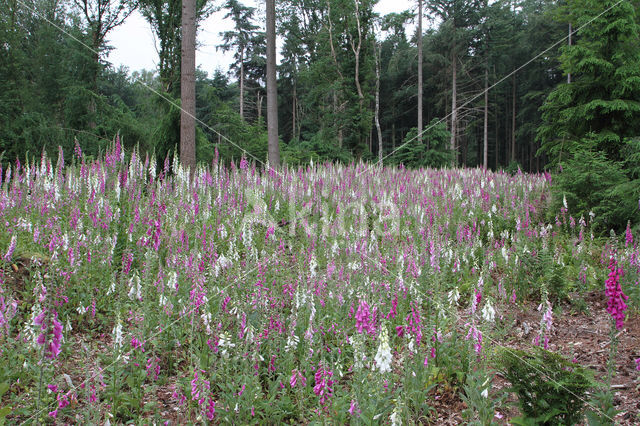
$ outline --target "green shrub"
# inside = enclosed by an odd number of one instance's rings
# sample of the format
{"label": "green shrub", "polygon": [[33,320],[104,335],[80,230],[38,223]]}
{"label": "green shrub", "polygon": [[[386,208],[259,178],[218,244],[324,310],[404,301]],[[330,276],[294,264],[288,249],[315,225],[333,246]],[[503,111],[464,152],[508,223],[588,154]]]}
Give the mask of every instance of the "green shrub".
{"label": "green shrub", "polygon": [[446,128],[446,123],[433,119],[425,129],[422,136],[422,143],[417,138],[417,129],[413,128],[408,132],[401,147],[394,156],[390,157],[389,162],[396,164],[402,164],[407,167],[413,168],[428,167],[438,168],[447,166],[451,164],[454,157],[452,152],[449,148],[450,133]]}
{"label": "green shrub", "polygon": [[574,424],[581,420],[587,391],[595,386],[591,371],[569,361],[558,354],[536,347],[531,353],[520,350],[503,349],[499,355],[505,378],[512,384],[512,389],[518,396],[520,405],[524,418],[516,420],[522,424],[565,425]]}
{"label": "green shrub", "polygon": [[556,303],[569,300],[569,294],[574,291],[577,284],[575,279],[569,278],[574,271],[573,265],[569,264],[565,265],[558,264],[554,259],[553,252],[546,250],[541,250],[534,253],[524,253],[521,258],[521,264],[517,271],[517,278],[515,281],[515,287],[518,297],[523,299],[532,298],[536,299],[542,297],[542,288],[546,289],[550,301]]}
{"label": "green shrub", "polygon": [[353,157],[350,151],[344,147],[340,147],[338,141],[332,136],[330,131],[322,130],[312,136],[311,139],[302,141],[291,141],[289,144],[283,145],[282,153],[282,157],[285,163],[292,165],[305,164],[313,159],[315,162],[320,163],[327,161],[339,162],[345,164],[353,161]]}
{"label": "green shrub", "polygon": [[628,220],[633,224],[640,223],[640,210],[638,204],[640,197],[640,166],[633,163],[640,158],[640,143],[636,140],[628,140],[624,146],[625,161],[617,162],[609,160],[603,152],[583,150],[578,151],[569,159],[562,163],[562,171],[554,176],[552,188],[553,202],[550,212],[557,212],[566,196],[569,214],[577,219],[583,216],[587,219],[591,210],[595,215],[594,223],[599,232],[604,233],[613,228],[619,233],[626,228]]}

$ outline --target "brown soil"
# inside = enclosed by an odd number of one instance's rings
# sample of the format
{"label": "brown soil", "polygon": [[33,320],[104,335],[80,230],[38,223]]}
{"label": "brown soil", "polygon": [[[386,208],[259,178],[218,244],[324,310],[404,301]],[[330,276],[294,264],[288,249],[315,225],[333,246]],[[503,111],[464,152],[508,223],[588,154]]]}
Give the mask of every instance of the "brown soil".
{"label": "brown soil", "polygon": [[[549,350],[560,353],[582,366],[591,368],[599,381],[605,383],[607,379],[607,364],[610,354],[610,336],[611,318],[606,309],[606,299],[603,291],[593,291],[582,295],[587,307],[586,312],[577,312],[568,304],[564,304],[560,315],[554,315]],[[623,329],[616,332],[618,343],[613,376],[611,386],[614,396],[614,407],[619,411],[614,420],[620,424],[638,424],[639,419],[635,416],[640,410],[640,371],[636,370],[635,358],[640,358],[640,316],[636,311],[627,316]],[[526,350],[531,347],[531,342],[538,329],[541,315],[534,304],[530,303],[506,313],[506,317],[514,318],[515,325],[500,344],[508,347]],[[494,388],[503,388],[509,384],[498,375],[494,383]],[[524,337],[525,322],[531,329],[530,333]],[[509,410],[508,415],[514,415],[517,410]]]}

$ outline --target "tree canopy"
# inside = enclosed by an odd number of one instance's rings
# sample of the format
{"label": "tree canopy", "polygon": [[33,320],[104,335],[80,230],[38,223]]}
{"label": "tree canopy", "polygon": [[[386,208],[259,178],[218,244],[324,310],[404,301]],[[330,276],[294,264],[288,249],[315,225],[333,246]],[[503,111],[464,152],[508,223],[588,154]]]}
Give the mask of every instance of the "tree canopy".
{"label": "tree canopy", "polygon": [[[625,177],[615,191],[600,198],[614,200],[623,188],[635,194],[638,175],[628,160],[636,157],[637,138],[640,133],[640,49],[637,4],[628,1],[600,0],[570,0],[560,3],[547,0],[495,1],[456,0],[452,1],[424,0],[424,31],[415,31],[418,7],[381,16],[375,12],[375,0],[279,0],[275,7],[280,62],[276,68],[278,138],[283,162],[293,164],[311,159],[343,161],[383,159],[384,163],[423,166],[453,165],[538,172],[559,165],[565,171],[578,161],[605,161]],[[0,147],[5,161],[37,155],[45,149],[55,156],[59,145],[68,151],[78,142],[86,153],[99,153],[118,133],[124,144],[156,155],[160,162],[177,151],[180,133],[181,0],[143,0],[139,2],[96,0],[35,1],[28,8],[12,0],[0,0]],[[230,0],[217,6],[224,18],[233,21],[233,29],[222,33],[218,50],[234,53],[229,70],[196,70],[196,118],[203,123],[196,131],[196,158],[206,162],[218,154],[226,161],[238,161],[244,156],[267,161],[267,70],[265,24],[253,4]],[[116,69],[109,61],[105,33],[126,19],[135,6],[151,24],[158,43],[158,68],[153,70]],[[425,135],[418,134],[418,68],[422,68],[422,119]],[[196,13],[198,23],[215,9],[212,2],[197,0]],[[618,224],[633,210],[630,204],[610,222]],[[568,28],[577,29],[568,45]]]}

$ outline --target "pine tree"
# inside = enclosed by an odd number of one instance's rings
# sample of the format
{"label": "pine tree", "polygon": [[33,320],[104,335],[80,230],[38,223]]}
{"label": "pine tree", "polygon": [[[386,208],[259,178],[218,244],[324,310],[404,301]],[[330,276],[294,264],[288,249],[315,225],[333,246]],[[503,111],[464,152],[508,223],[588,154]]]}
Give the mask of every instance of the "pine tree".
{"label": "pine tree", "polygon": [[561,57],[562,70],[571,75],[571,82],[560,84],[548,97],[542,108],[544,124],[537,130],[544,151],[549,155],[550,163],[562,165],[561,172],[556,178],[553,188],[555,204],[566,196],[570,212],[577,217],[593,211],[596,215],[596,223],[603,233],[612,228],[620,230],[629,222],[640,223],[640,212],[637,207],[640,196],[640,178],[637,165],[628,159],[640,158],[640,63],[640,31],[634,6],[628,0],[617,3],[612,0],[570,0],[564,11],[563,18],[579,29],[576,45],[564,47]]}
{"label": "pine tree", "polygon": [[278,167],[280,162],[278,127],[277,96],[276,65],[276,43],[275,0],[266,0],[266,27],[267,49],[266,79],[267,87],[267,116],[268,138],[268,159],[271,167]]}
{"label": "pine tree", "polygon": [[541,109],[544,122],[537,132],[542,144],[542,150],[548,154],[552,163],[556,163],[573,155],[576,151],[587,149],[605,153],[607,159],[614,161],[622,160],[621,151],[626,138],[640,135],[640,28],[633,3],[625,0],[616,5],[615,0],[570,0],[564,10],[563,19],[572,23],[577,28],[587,24],[577,34],[577,41],[574,45],[564,47],[560,58],[563,71],[572,75],[571,83],[560,84],[548,97]]}
{"label": "pine tree", "polygon": [[195,125],[196,103],[196,88],[195,75],[196,63],[195,59],[196,51],[196,0],[182,0],[182,38],[181,43],[182,47],[181,54],[181,106],[180,145],[180,160],[185,167],[190,168],[191,177],[195,173],[196,163],[196,130]]}

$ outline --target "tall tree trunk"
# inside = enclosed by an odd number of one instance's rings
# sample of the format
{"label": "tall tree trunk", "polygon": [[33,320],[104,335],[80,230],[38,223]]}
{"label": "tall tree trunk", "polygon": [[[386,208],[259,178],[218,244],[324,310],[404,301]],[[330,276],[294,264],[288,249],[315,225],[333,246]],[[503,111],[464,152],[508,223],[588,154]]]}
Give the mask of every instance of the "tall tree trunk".
{"label": "tall tree trunk", "polygon": [[354,0],[355,4],[355,15],[357,27],[358,37],[357,44],[351,39],[351,45],[355,58],[355,73],[354,78],[360,105],[361,107],[364,99],[364,95],[361,86],[359,78],[360,59],[360,55],[362,42],[362,31],[360,22],[359,9],[359,0]]}
{"label": "tall tree trunk", "polygon": [[422,36],[422,20],[423,4],[422,0],[418,0],[418,20],[417,39],[418,61],[418,108],[417,117],[418,143],[422,144],[423,118],[423,71],[422,73],[423,61]]}
{"label": "tall tree trunk", "polygon": [[452,89],[451,112],[451,134],[450,147],[454,155],[453,163],[454,167],[458,162],[458,154],[456,145],[457,123],[457,56],[455,53],[455,43],[454,45],[452,56]]}
{"label": "tall tree trunk", "polygon": [[392,152],[395,151],[396,147],[396,135],[395,120],[392,124],[392,135],[391,133],[392,141]]}
{"label": "tall tree trunk", "polygon": [[280,163],[280,159],[278,135],[277,89],[276,70],[276,36],[275,13],[275,0],[266,0],[266,25],[267,59],[266,79],[267,91],[267,120],[268,142],[268,158],[270,167],[278,167]]}
{"label": "tall tree trunk", "polygon": [[504,161],[503,166],[508,166],[511,156],[510,150],[511,146],[510,141],[510,114],[511,102],[508,96],[508,93],[505,93],[505,97],[504,101],[505,103],[504,126],[504,132],[505,136],[503,140],[504,146]]}
{"label": "tall tree trunk", "polygon": [[240,86],[239,107],[239,111],[240,115],[244,120],[244,49],[241,49],[240,56],[240,80],[239,84]]}
{"label": "tall tree trunk", "polygon": [[[345,80],[341,70],[333,40],[333,29],[331,15],[331,5],[329,0],[326,0],[327,11],[328,31],[331,56],[333,60],[339,79],[339,83],[338,87],[341,87],[342,82]],[[340,105],[338,103],[338,98],[337,87],[333,91],[333,99],[334,115],[337,116],[344,111],[344,104]],[[340,149],[343,147],[344,137],[343,126],[340,120],[338,120],[337,136]]]}
{"label": "tall tree trunk", "polygon": [[529,167],[528,172],[532,173],[533,171],[533,161],[535,154],[535,141],[531,141],[529,147],[529,159],[528,157],[529,163]]}
{"label": "tall tree trunk", "polygon": [[373,47],[374,49],[375,62],[376,80],[375,103],[375,123],[377,131],[378,145],[378,155],[379,161],[381,164],[383,157],[383,147],[382,134],[379,117],[380,111],[380,60],[381,62],[380,54],[380,50],[376,44],[375,39]]}
{"label": "tall tree trunk", "polygon": [[195,113],[195,59],[196,37],[196,0],[182,0],[182,31],[181,74],[181,108],[180,145],[180,158],[183,165],[190,169],[191,175],[195,172],[196,164]]}
{"label": "tall tree trunk", "polygon": [[[494,95],[495,93],[494,99],[495,111],[494,115],[495,119],[495,170],[498,170],[499,164],[499,152],[500,148],[499,143],[499,121],[498,117],[499,113],[499,97],[498,93],[494,90]],[[495,77],[495,65],[493,69]]]}
{"label": "tall tree trunk", "polygon": [[[342,107],[338,105],[338,99],[336,90],[333,90],[333,104],[334,114],[337,116],[341,113],[342,109]],[[344,139],[343,133],[343,129],[341,121],[338,121],[338,125],[337,134],[339,147],[342,148]]]}
{"label": "tall tree trunk", "polygon": [[100,66],[100,58],[99,51],[102,41],[100,36],[102,29],[100,24],[93,25],[92,44],[93,51],[91,56],[93,62],[91,72],[91,91],[93,92],[88,104],[87,108],[89,115],[89,120],[88,124],[89,128],[94,129],[98,126],[95,121],[97,108],[95,97],[98,91],[98,77]]}
{"label": "tall tree trunk", "polygon": [[257,117],[256,121],[259,122],[262,116],[262,107],[263,95],[262,97],[259,91],[258,91],[256,95],[257,99],[256,100],[256,109]]}
{"label": "tall tree trunk", "polygon": [[488,67],[485,62],[485,81],[484,104],[484,115],[483,138],[483,166],[485,170],[488,168]]}
{"label": "tall tree trunk", "polygon": [[[572,26],[571,22],[569,22],[568,31],[568,45],[571,46],[572,44]],[[568,73],[567,76],[567,83],[571,84],[571,73]]]}
{"label": "tall tree trunk", "polygon": [[515,144],[516,132],[516,76],[514,72],[512,79],[512,111],[511,142],[511,162],[514,162],[516,158]]}
{"label": "tall tree trunk", "polygon": [[296,140],[296,119],[297,99],[296,84],[294,80],[292,90],[292,139]]}
{"label": "tall tree trunk", "polygon": [[336,51],[333,40],[332,30],[333,30],[332,24],[331,13],[330,1],[326,0],[327,10],[327,18],[329,26],[328,27],[329,39],[331,54],[337,72],[341,80],[343,80],[343,76],[338,62]]}

